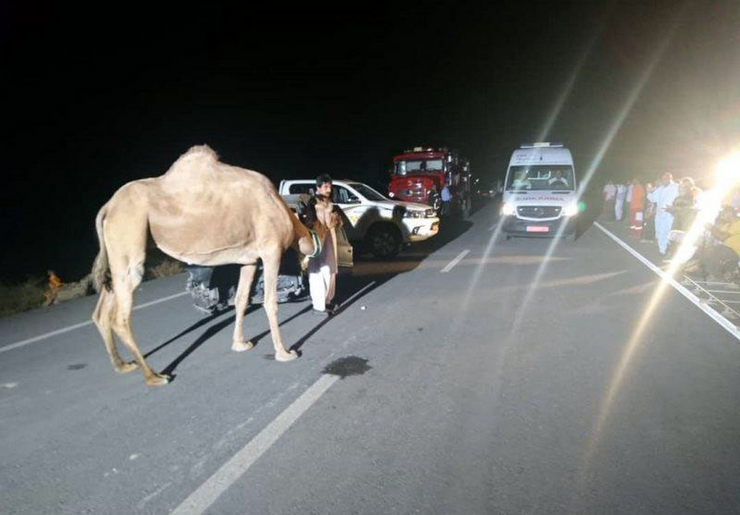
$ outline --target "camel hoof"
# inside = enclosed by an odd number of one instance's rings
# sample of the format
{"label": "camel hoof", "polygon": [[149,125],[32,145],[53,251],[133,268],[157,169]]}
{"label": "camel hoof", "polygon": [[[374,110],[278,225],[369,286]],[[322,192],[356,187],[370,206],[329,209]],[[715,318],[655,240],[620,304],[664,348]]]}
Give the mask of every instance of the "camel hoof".
{"label": "camel hoof", "polygon": [[277,353],[275,357],[276,361],[284,362],[291,361],[297,359],[298,356],[295,350],[290,350],[292,351],[281,353]]}
{"label": "camel hoof", "polygon": [[133,362],[123,362],[119,365],[115,367],[116,372],[120,373],[121,374],[125,374],[135,370],[139,367],[137,363],[132,361]]}
{"label": "camel hoof", "polygon": [[146,378],[145,381],[148,386],[162,386],[168,384],[169,380],[169,377],[164,375],[155,373],[151,376]]}
{"label": "camel hoof", "polygon": [[236,352],[241,352],[249,350],[253,348],[254,344],[250,341],[233,341],[231,349]]}

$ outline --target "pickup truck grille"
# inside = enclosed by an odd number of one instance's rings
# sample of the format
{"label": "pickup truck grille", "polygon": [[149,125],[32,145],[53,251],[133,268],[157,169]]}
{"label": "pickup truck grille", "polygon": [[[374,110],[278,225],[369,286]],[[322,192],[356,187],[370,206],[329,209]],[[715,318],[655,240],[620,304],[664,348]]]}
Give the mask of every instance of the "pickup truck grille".
{"label": "pickup truck grille", "polygon": [[523,217],[532,218],[540,218],[544,219],[549,218],[555,218],[559,216],[561,212],[561,206],[519,206],[517,209],[517,214]]}

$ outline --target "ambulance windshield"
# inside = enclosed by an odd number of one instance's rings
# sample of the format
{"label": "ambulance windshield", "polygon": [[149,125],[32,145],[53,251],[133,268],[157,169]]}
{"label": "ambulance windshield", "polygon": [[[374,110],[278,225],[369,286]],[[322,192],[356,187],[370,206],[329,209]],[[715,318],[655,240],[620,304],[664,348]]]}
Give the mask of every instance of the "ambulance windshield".
{"label": "ambulance windshield", "polygon": [[575,185],[573,170],[570,165],[523,165],[521,166],[510,166],[507,179],[506,190],[509,191],[547,190],[574,191]]}

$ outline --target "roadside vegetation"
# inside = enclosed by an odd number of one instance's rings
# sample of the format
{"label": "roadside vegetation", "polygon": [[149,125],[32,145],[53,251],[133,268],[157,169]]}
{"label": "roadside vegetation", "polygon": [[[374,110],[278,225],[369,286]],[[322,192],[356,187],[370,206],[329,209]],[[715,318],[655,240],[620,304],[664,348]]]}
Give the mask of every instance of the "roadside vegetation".
{"label": "roadside vegetation", "polygon": [[[88,275],[77,281],[71,282],[63,282],[57,287],[52,286],[48,277],[30,277],[21,282],[13,284],[0,283],[0,317],[4,317],[95,293],[92,284],[91,276]],[[179,274],[184,271],[183,264],[157,251],[150,254],[145,265],[146,271],[144,281],[163,278]]]}

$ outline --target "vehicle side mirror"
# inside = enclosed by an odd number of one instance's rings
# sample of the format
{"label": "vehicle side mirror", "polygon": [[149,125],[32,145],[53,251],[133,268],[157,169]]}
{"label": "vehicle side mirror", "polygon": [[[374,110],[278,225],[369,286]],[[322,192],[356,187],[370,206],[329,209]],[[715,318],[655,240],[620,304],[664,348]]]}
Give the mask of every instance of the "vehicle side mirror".
{"label": "vehicle side mirror", "polygon": [[357,197],[353,195],[349,195],[351,196],[348,196],[347,201],[348,204],[357,204],[361,203],[360,199]]}

